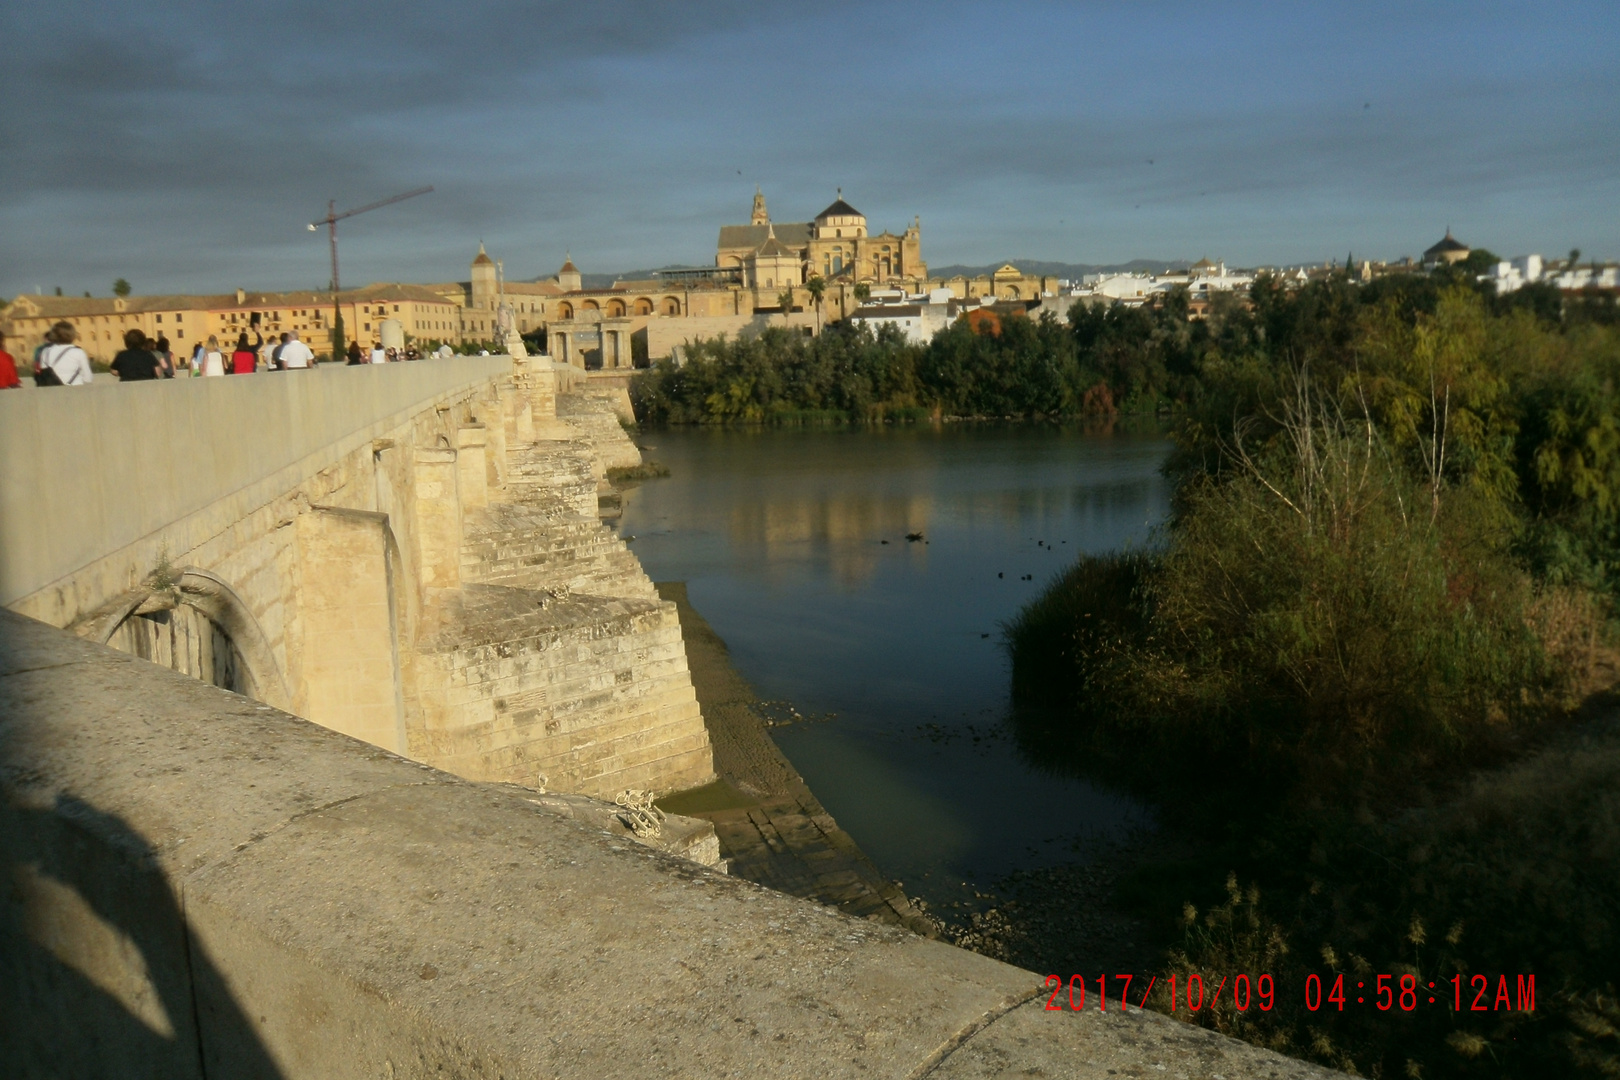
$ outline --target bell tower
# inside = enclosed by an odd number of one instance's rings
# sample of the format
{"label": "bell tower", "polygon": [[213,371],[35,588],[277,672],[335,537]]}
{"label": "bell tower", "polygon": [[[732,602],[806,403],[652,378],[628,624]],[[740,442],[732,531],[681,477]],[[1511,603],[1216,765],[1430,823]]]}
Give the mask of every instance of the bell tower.
{"label": "bell tower", "polygon": [[493,308],[493,300],[498,291],[497,272],[495,264],[485,251],[484,244],[480,242],[479,249],[471,265],[471,275],[472,306]]}
{"label": "bell tower", "polygon": [[765,198],[760,188],[756,185],[756,193],[754,197],[750,224],[755,226],[762,225],[768,225],[770,221],[767,210]]}

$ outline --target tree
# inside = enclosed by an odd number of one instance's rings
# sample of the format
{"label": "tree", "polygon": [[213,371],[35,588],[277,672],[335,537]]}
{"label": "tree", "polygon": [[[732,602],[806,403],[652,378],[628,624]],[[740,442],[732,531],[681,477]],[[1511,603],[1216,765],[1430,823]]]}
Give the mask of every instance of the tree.
{"label": "tree", "polygon": [[54,289],[54,295],[58,297],[63,296],[63,291],[62,287],[58,285]]}
{"label": "tree", "polygon": [[816,308],[817,316],[817,330],[819,334],[821,328],[822,314],[822,300],[826,287],[825,281],[818,275],[812,275],[805,284],[805,289],[809,293]]}
{"label": "tree", "polygon": [[793,304],[793,293],[791,287],[778,295],[778,304],[781,309],[785,316],[791,312]]}
{"label": "tree", "polygon": [[129,295],[131,291],[130,283],[125,278],[119,278],[113,283],[112,290],[114,295],[121,298]]}
{"label": "tree", "polygon": [[862,282],[856,284],[854,288],[854,294],[858,302],[863,303],[869,299],[871,292],[871,288],[868,283]]}
{"label": "tree", "polygon": [[334,317],[331,336],[332,344],[332,362],[341,362],[346,350],[345,331],[341,309],[336,309]]}

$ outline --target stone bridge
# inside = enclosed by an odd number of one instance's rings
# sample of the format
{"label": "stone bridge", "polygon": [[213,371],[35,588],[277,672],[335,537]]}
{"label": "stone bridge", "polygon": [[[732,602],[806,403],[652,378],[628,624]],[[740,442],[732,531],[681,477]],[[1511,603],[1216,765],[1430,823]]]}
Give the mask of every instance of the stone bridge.
{"label": "stone bridge", "polygon": [[608,399],[542,358],[481,357],[406,365],[0,394],[0,732],[0,1076],[308,1078],[547,1077],[1317,1077],[1321,1072],[1151,1013],[1049,1011],[1039,975],[727,876],[668,838],[651,847],[597,800],[627,787],[677,790],[710,780],[714,763],[672,604],[660,600],[634,558],[599,520],[605,466],[637,460]]}
{"label": "stone bridge", "polygon": [[540,358],[471,357],[387,367],[328,367],[276,376],[90,386],[67,393],[15,392],[0,400],[0,457],[14,470],[0,490],[0,604],[460,776],[609,796],[627,787],[673,791],[712,779],[712,758],[688,674],[673,605],[660,601],[634,558],[597,516],[605,467],[640,462],[607,397],[585,389],[582,374]]}

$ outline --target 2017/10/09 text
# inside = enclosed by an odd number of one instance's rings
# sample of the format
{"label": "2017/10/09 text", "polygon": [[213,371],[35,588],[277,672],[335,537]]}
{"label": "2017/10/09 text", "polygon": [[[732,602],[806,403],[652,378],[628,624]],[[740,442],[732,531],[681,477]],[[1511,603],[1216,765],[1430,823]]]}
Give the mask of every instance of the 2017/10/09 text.
{"label": "2017/10/09 text", "polygon": [[[1303,989],[1305,1007],[1311,1011],[1363,1006],[1383,1011],[1416,1011],[1420,1006],[1444,1004],[1459,1012],[1535,1011],[1535,975],[1498,976],[1494,982],[1487,974],[1457,975],[1442,981],[1422,981],[1414,974],[1368,976],[1350,983],[1342,972],[1323,977],[1314,972],[1306,977]],[[1219,979],[1206,1000],[1206,980],[1201,973],[1168,975],[1170,1013],[1184,1009],[1193,1013],[1217,1007],[1226,992],[1229,1005],[1238,1012],[1272,1010],[1277,1003],[1275,978],[1268,973],[1252,978],[1245,973]],[[1135,977],[1131,974],[1097,975],[1092,1000],[1097,1011],[1108,1011],[1111,994],[1116,995],[1117,1009],[1145,1009],[1159,977],[1152,975],[1135,1002],[1129,990]],[[1046,976],[1045,987],[1051,991],[1044,1008],[1049,1011],[1083,1011],[1086,1007],[1088,989],[1086,977],[1076,974],[1066,981],[1056,974]],[[1110,978],[1118,991],[1110,991]]]}

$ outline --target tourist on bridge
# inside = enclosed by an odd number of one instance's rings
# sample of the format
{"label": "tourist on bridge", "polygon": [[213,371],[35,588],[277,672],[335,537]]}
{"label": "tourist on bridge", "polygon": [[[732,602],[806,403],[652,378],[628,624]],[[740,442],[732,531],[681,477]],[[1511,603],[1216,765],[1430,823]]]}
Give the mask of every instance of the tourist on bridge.
{"label": "tourist on bridge", "polygon": [[247,339],[247,332],[243,330],[240,334],[231,358],[230,374],[249,374],[254,372],[258,349],[263,343],[262,335],[255,332],[256,341],[250,346]]}
{"label": "tourist on bridge", "polygon": [[346,362],[348,366],[364,365],[367,361],[363,355],[361,348],[357,340],[350,340],[346,354]]}
{"label": "tourist on bridge", "polygon": [[219,349],[219,344],[216,336],[210,335],[207,339],[200,362],[200,375],[207,377],[224,376],[226,372],[225,360]]}
{"label": "tourist on bridge", "polygon": [[92,371],[88,356],[75,344],[76,330],[71,323],[60,321],[53,326],[47,337],[49,343],[36,354],[35,375],[36,386],[87,385],[92,381]]}
{"label": "tourist on bridge", "polygon": [[5,338],[4,334],[0,332],[0,389],[21,388],[21,383],[16,371],[14,358],[3,348]]}
{"label": "tourist on bridge", "polygon": [[269,371],[277,370],[274,357],[275,352],[279,345],[279,340],[273,335],[269,340],[265,341],[258,350],[258,359],[256,365],[256,370]]}
{"label": "tourist on bridge", "polygon": [[160,377],[161,364],[157,356],[148,347],[149,342],[142,330],[130,329],[124,333],[125,348],[118,353],[110,364],[111,369],[121,382],[154,380]]}
{"label": "tourist on bridge", "polygon": [[371,350],[370,357],[371,364],[384,364],[387,360],[387,355],[381,343],[377,341]]}
{"label": "tourist on bridge", "polygon": [[160,367],[160,377],[171,380],[176,374],[171,344],[167,338],[161,332],[155,342],[148,338],[148,347],[153,350],[158,359]]}
{"label": "tourist on bridge", "polygon": [[280,349],[280,365],[287,370],[302,370],[310,368],[314,361],[314,355],[307,345],[300,340],[298,332],[293,331],[288,334],[288,340]]}

